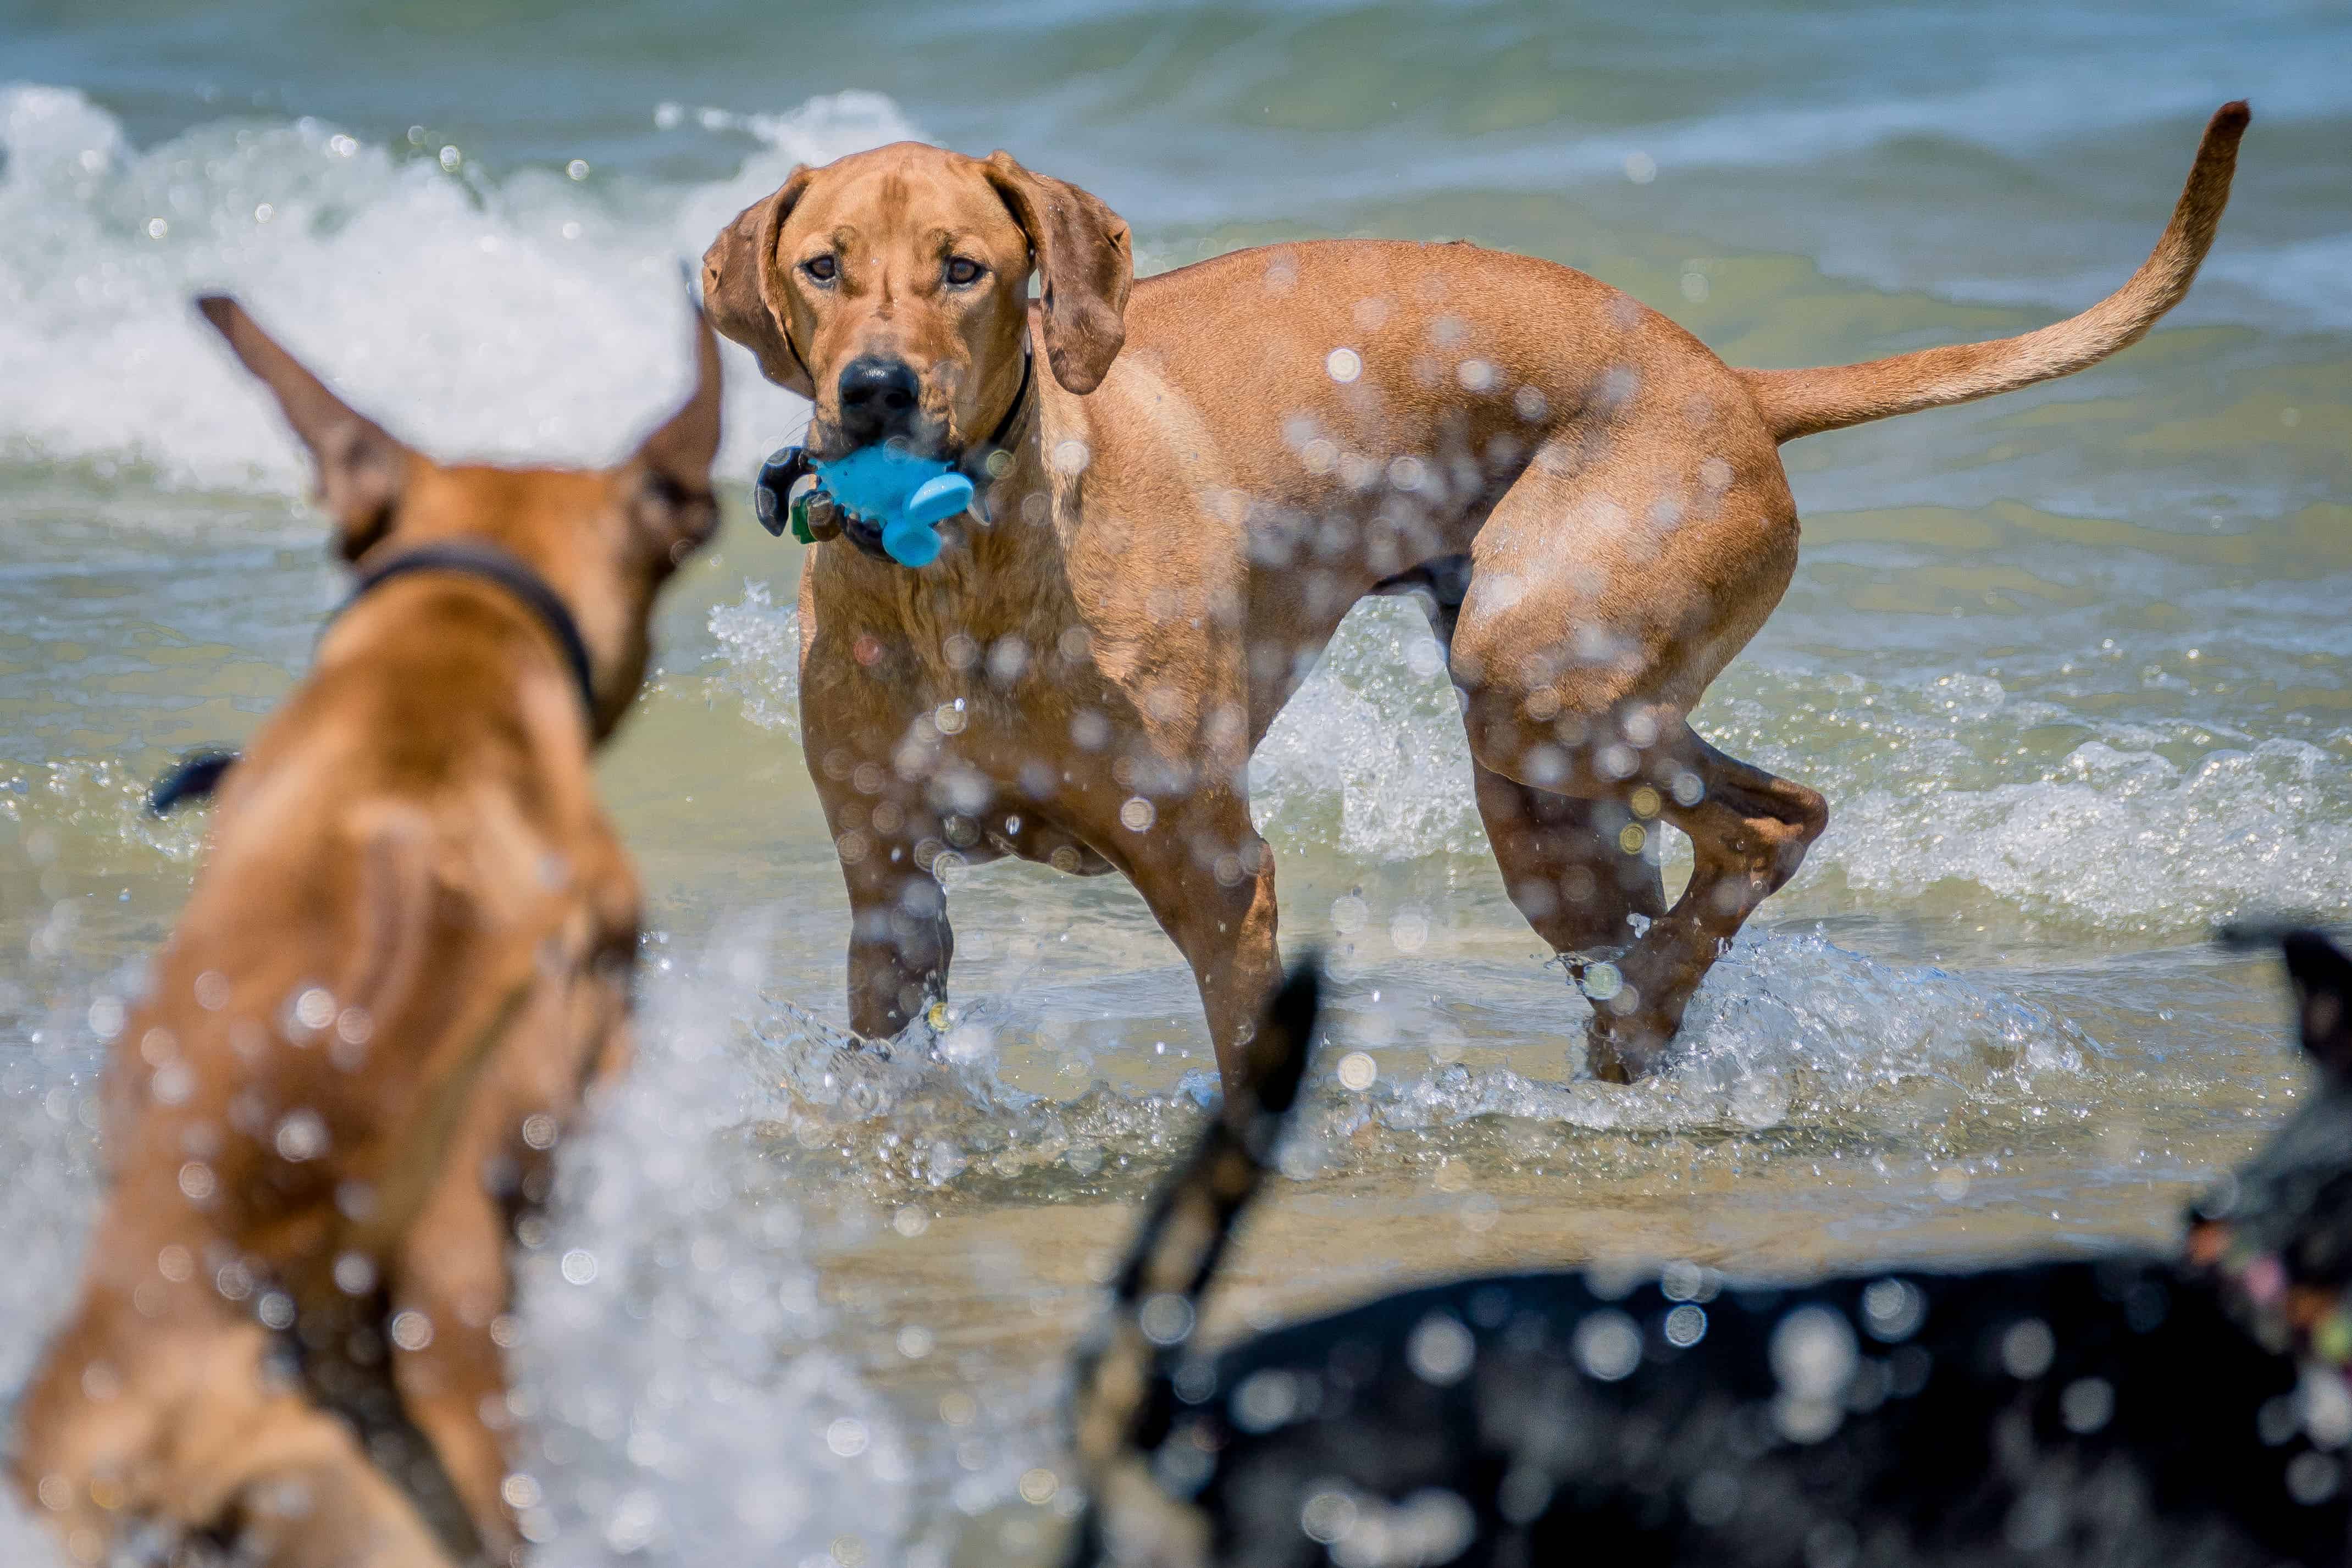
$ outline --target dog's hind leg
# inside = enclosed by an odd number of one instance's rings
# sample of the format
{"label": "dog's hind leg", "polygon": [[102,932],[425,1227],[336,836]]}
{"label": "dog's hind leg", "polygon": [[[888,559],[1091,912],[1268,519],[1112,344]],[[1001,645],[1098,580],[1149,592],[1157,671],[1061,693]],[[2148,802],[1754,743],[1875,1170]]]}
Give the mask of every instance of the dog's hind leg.
{"label": "dog's hind leg", "polygon": [[[303,1398],[290,1368],[273,1362],[268,1333],[219,1293],[200,1235],[150,1224],[120,1197],[92,1242],[90,1273],[79,1308],[52,1342],[21,1406],[11,1468],[31,1510],[55,1530],[71,1562],[114,1562],[139,1539],[160,1535],[174,1544],[199,1534],[226,1541],[236,1563],[259,1568],[448,1568],[449,1561],[409,1500],[369,1459],[350,1427]],[[169,1186],[168,1161],[154,1186]]]}
{"label": "dog's hind leg", "polygon": [[1621,851],[1645,849],[1661,820],[1689,836],[1696,859],[1691,883],[1618,960],[1614,977],[1587,975],[1596,1009],[1588,1047],[1595,1074],[1622,1082],[1655,1066],[1699,983],[1759,904],[1786,883],[1828,823],[1827,805],[1816,792],[1725,755],[1693,733],[1685,718],[1707,685],[1763,622],[1794,571],[1798,528],[1778,467],[1738,468],[1704,452],[1755,445],[1754,431],[1712,430],[1695,450],[1642,463],[1535,465],[1497,505],[1473,548],[1473,572],[1456,619],[1451,655],[1475,759],[1514,784],[1623,811]]}
{"label": "dog's hind leg", "polygon": [[1624,848],[1624,829],[1635,821],[1626,808],[1613,800],[1585,800],[1522,785],[1473,760],[1474,795],[1512,904],[1556,953],[1576,954],[1619,949],[1637,938],[1635,917],[1653,922],[1666,911],[1662,878],[1654,859]]}
{"label": "dog's hind leg", "polygon": [[488,1190],[478,1165],[462,1161],[449,1171],[421,1213],[391,1281],[393,1372],[407,1418],[428,1439],[490,1563],[520,1563],[522,1541],[502,1493],[509,1472],[507,1377],[495,1328],[511,1305],[505,1207]]}
{"label": "dog's hind leg", "polygon": [[1657,749],[1699,782],[1700,800],[1687,806],[1670,794],[1662,800],[1664,817],[1691,839],[1695,862],[1692,878],[1675,905],[1618,961],[1622,990],[1598,1002],[1591,1039],[1591,1061],[1596,1075],[1622,1082],[1651,1070],[1681,1024],[1684,1009],[1703,977],[1756,908],[1794,875],[1810,846],[1828,827],[1828,804],[1818,792],[1721,753],[1677,721]]}
{"label": "dog's hind leg", "polygon": [[[1655,920],[1667,907],[1655,857],[1623,848],[1623,831],[1634,818],[1616,800],[1579,799],[1522,783],[1480,762],[1472,757],[1474,797],[1509,897],[1538,935],[1559,954],[1622,947],[1636,936],[1632,916]],[[1418,574],[1412,588],[1440,643],[1451,653],[1455,626],[1469,575],[1468,558],[1450,558]]]}

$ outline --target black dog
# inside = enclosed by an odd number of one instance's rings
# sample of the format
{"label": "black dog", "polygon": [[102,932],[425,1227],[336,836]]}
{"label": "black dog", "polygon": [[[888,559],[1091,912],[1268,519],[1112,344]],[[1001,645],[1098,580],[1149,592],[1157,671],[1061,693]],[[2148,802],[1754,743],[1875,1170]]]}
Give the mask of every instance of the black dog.
{"label": "black dog", "polygon": [[1076,1396],[1078,1458],[1091,1493],[1074,1555],[1079,1563],[1304,1565],[1664,1563],[1816,1568],[1918,1563],[2263,1564],[2352,1561],[2344,1448],[2352,1430],[2352,961],[2315,934],[2283,939],[2321,1090],[2254,1161],[2195,1210],[2185,1258],[2054,1261],[1965,1274],[1897,1270],[1772,1291],[1726,1286],[1686,1266],[1625,1291],[1573,1272],[1478,1279],[1413,1291],[1203,1355],[1189,1349],[1197,1300],[1296,1092],[1316,1007],[1311,973],[1294,977],[1255,1046],[1256,1103],[1232,1105],[1156,1207],[1121,1279],[1108,1336],[1081,1364]]}

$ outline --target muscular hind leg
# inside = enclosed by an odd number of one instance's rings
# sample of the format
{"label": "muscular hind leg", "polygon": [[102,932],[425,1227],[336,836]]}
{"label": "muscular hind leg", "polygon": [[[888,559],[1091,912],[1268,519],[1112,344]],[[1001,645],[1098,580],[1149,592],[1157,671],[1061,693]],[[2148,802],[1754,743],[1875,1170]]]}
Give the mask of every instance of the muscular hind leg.
{"label": "muscular hind leg", "polygon": [[[1690,731],[1685,717],[1710,681],[1763,622],[1792,576],[1797,556],[1796,514],[1775,463],[1742,462],[1759,434],[1728,417],[1670,448],[1600,449],[1574,465],[1537,464],[1513,486],[1477,536],[1453,622],[1452,659],[1474,757],[1481,768],[1525,789],[1591,802],[1587,829],[1616,821],[1598,809],[1623,810],[1624,849],[1643,848],[1661,818],[1691,838],[1696,866],[1686,889],[1607,970],[1594,965],[1583,977],[1596,1007],[1588,1046],[1595,1075],[1622,1082],[1656,1065],[1702,978],[1759,903],[1787,882],[1827,824],[1827,806],[1816,792],[1724,755]],[[1566,834],[1535,835],[1547,847],[1578,841]]]}
{"label": "muscular hind leg", "polygon": [[[1602,988],[1599,971],[1586,971],[1586,988],[1596,1003],[1587,1047],[1594,1075],[1611,1082],[1628,1082],[1655,1068],[1700,982],[1754,910],[1797,873],[1808,848],[1828,826],[1828,805],[1817,792],[1726,755],[1697,737],[1678,716],[1654,707],[1635,706],[1622,715],[1622,730],[1604,717],[1596,727],[1601,738],[1573,748],[1529,738],[1513,723],[1476,723],[1481,709],[1494,706],[1484,693],[1471,704],[1473,743],[1489,768],[1533,770],[1589,803],[1623,800],[1633,818],[1662,818],[1691,838],[1694,872],[1681,896],[1615,960],[1613,984]],[[1621,737],[1626,729],[1644,738],[1640,745]]]}
{"label": "muscular hind leg", "polygon": [[1597,1003],[1590,1040],[1591,1067],[1601,1079],[1625,1082],[1653,1069],[1678,1028],[1692,993],[1753,911],[1796,873],[1809,847],[1828,826],[1828,804],[1817,791],[1727,756],[1678,723],[1664,746],[1669,765],[1685,769],[1697,779],[1699,799],[1685,807],[1670,793],[1659,797],[1664,817],[1691,838],[1696,863],[1690,882],[1676,903],[1618,962],[1622,990]]}
{"label": "muscular hind leg", "polygon": [[[1538,936],[1559,954],[1617,948],[1633,940],[1633,916],[1656,920],[1667,908],[1656,862],[1623,847],[1622,834],[1633,817],[1614,800],[1580,799],[1521,783],[1478,760],[1474,738],[1472,764],[1475,800],[1510,899]],[[1395,581],[1389,592],[1411,592],[1427,615],[1433,633],[1449,653],[1471,572],[1468,556],[1443,559]]]}
{"label": "muscular hind leg", "polygon": [[1626,852],[1620,837],[1634,819],[1625,808],[1612,800],[1580,800],[1524,785],[1474,761],[1474,790],[1478,808],[1509,896],[1535,931],[1559,954],[1578,954],[1619,948],[1635,940],[1634,916],[1654,921],[1667,911],[1658,866],[1638,851]]}

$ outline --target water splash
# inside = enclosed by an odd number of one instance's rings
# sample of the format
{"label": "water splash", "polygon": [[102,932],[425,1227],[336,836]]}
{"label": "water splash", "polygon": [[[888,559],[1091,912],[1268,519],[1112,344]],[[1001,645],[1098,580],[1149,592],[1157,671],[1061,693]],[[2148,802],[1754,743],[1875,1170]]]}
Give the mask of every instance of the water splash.
{"label": "water splash", "polygon": [[720,685],[740,702],[745,717],[761,728],[782,733],[797,746],[801,738],[797,683],[800,635],[797,609],[794,605],[775,606],[766,584],[748,580],[739,601],[714,607],[708,617],[708,630],[722,653]]}
{"label": "water splash", "polygon": [[590,1131],[562,1151],[557,1197],[520,1270],[520,1383],[538,1450],[530,1472],[544,1500],[525,1518],[549,1564],[898,1561],[908,1516],[908,1452],[887,1412],[838,1356],[824,1349],[814,1274],[800,1254],[800,1213],[745,1131],[778,1112],[764,1076],[745,1071],[733,1021],[760,984],[760,931],[665,977],[641,1016],[644,1050],[628,1080],[596,1107]]}
{"label": "water splash", "polygon": [[[1522,1065],[1467,1065],[1460,1030],[1438,1028],[1402,994],[1367,1001],[1363,973],[1334,999],[1327,1040],[1280,1162],[1299,1179],[1389,1167],[1476,1137],[1479,1124],[1497,1121],[1573,1133],[1748,1134],[1798,1124],[1811,1134],[1867,1139],[1915,1120],[1920,1103],[1987,1115],[2038,1099],[2053,1080],[2077,1080],[2107,1051],[2075,1025],[2034,1003],[1939,969],[1878,963],[1815,935],[1747,934],[1708,977],[1665,1071],[1632,1087],[1603,1084],[1580,1075],[1584,1005],[1563,983],[1552,1040],[1521,1048]],[[1035,1201],[1144,1190],[1188,1144],[1219,1093],[1213,1075],[1192,1069],[1169,1089],[1125,1093],[1099,1081],[1069,1101],[1031,1094],[1003,1083],[998,1070],[1005,1046],[1036,1032],[1043,1021],[1034,1003],[991,996],[950,1011],[940,1029],[919,1021],[877,1051],[775,997],[755,1029],[783,1096],[771,1134],[781,1157],[824,1179],[850,1182],[884,1202],[945,1188],[967,1197]],[[1373,1059],[1369,1081],[1349,1088],[1341,1059],[1360,1051]]]}
{"label": "water splash", "polygon": [[99,873],[151,871],[161,861],[192,865],[202,840],[201,815],[190,810],[160,820],[145,808],[152,781],[109,759],[51,762],[11,768],[0,763],[0,820],[16,827],[32,844],[53,846],[59,841],[73,842],[79,857],[99,856]]}
{"label": "water splash", "polygon": [[2352,767],[2308,742],[2270,738],[2246,749],[2217,748],[2185,768],[2151,750],[2122,750],[2095,740],[2070,753],[2045,779],[1979,789],[1936,791],[1926,803],[1885,788],[1866,792],[1845,806],[1840,829],[1821,849],[1855,888],[1911,897],[1941,880],[1970,883],[2032,914],[2123,930],[2189,931],[2247,915],[2284,909],[2335,919],[2352,908]]}

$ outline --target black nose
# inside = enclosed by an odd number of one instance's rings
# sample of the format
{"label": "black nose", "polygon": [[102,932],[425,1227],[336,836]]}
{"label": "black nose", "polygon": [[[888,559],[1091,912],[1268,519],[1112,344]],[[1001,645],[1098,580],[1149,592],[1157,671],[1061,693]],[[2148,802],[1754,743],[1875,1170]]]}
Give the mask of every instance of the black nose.
{"label": "black nose", "polygon": [[838,384],[839,414],[845,431],[864,443],[910,431],[919,401],[919,384],[913,370],[901,361],[869,355],[855,359],[842,372]]}

